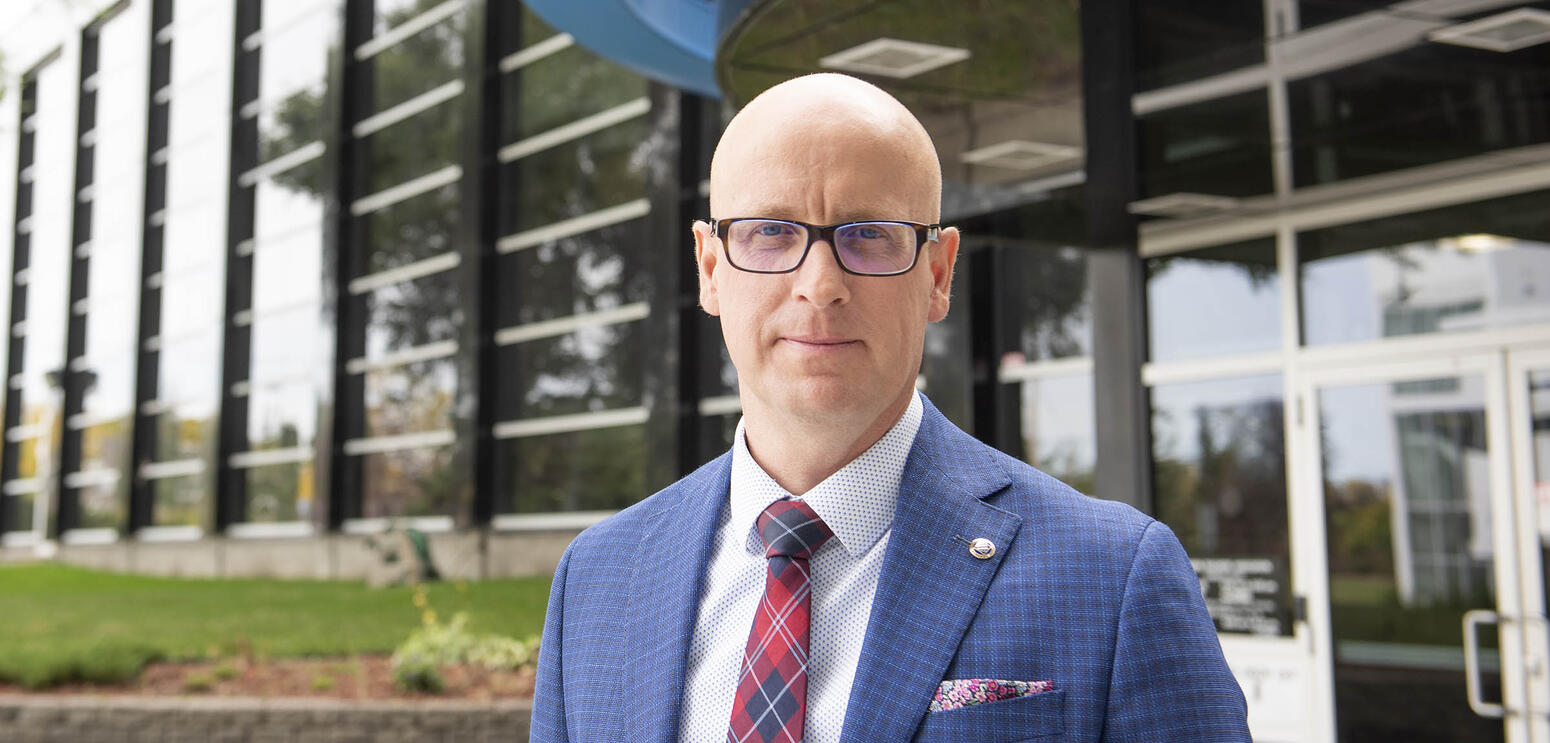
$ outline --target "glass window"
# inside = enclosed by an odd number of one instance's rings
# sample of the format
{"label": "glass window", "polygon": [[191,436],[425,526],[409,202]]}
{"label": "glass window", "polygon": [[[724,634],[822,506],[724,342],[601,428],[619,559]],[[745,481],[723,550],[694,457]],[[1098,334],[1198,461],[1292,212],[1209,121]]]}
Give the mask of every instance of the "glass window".
{"label": "glass window", "polygon": [[457,184],[451,184],[370,213],[363,218],[366,250],[366,272],[370,274],[398,267],[452,251],[459,215],[459,190]]}
{"label": "glass window", "polygon": [[647,119],[637,118],[602,131],[525,157],[505,166],[503,172],[512,196],[512,208],[505,210],[505,234],[534,228],[627,202],[645,195],[645,166],[653,160],[653,143]]}
{"label": "glass window", "polygon": [[508,123],[501,142],[507,143],[538,134],[647,95],[650,88],[647,79],[619,65],[601,58],[579,45],[573,45],[504,76],[505,98],[510,114],[504,118]]}
{"label": "glass window", "polygon": [[373,437],[451,429],[457,377],[455,361],[449,358],[410,364],[390,369],[367,372],[364,379],[365,413],[364,436]]}
{"label": "glass window", "polygon": [[[371,58],[375,111],[382,111],[450,81],[462,78],[463,70],[464,12],[459,12],[380,52]],[[442,3],[442,0],[416,0],[396,7],[383,7],[386,3],[378,3],[378,36],[386,29],[381,25],[384,20],[388,28],[395,27]]]}
{"label": "glass window", "polygon": [[218,396],[219,381],[220,339],[217,331],[188,336],[163,344],[159,356],[158,399],[165,402],[198,400],[207,405],[213,405]]}
{"label": "glass window", "polygon": [[[1088,284],[1086,255],[1079,248],[994,237],[992,243],[999,254],[997,292],[1007,337],[1002,340],[1002,347],[1014,349],[1000,362],[1005,365],[1090,355],[1092,342],[1091,315],[1092,294]],[[961,303],[955,295],[952,314],[968,312],[967,296]],[[964,284],[963,277],[955,277],[955,287]]]}
{"label": "glass window", "polygon": [[123,477],[109,477],[107,482],[88,485],[74,489],[76,494],[79,509],[78,520],[73,528],[119,528],[126,520],[128,496],[128,479]]}
{"label": "glass window", "polygon": [[455,339],[458,322],[457,314],[459,286],[455,272],[443,272],[409,282],[401,282],[366,295],[367,312],[366,349],[368,358],[375,358],[387,353],[430,343]]}
{"label": "glass window", "polygon": [[275,464],[248,468],[243,472],[246,500],[245,521],[257,523],[312,521],[317,514],[314,484],[314,465],[309,462]]}
{"label": "glass window", "polygon": [[330,60],[339,43],[337,10],[329,3],[319,3],[313,8],[298,12],[291,8],[275,9],[264,7],[262,25],[265,33],[258,53],[260,57],[258,89],[258,100],[270,103],[289,100],[298,95],[317,97],[327,78]]}
{"label": "glass window", "polygon": [[1156,112],[1137,119],[1137,133],[1139,148],[1141,197],[1146,198],[1183,192],[1236,197],[1266,194],[1273,191],[1267,94],[1263,89]]}
{"label": "glass window", "polygon": [[1020,458],[1083,493],[1093,493],[1096,458],[1096,437],[1093,382],[1090,373],[1032,378],[1019,383],[1021,403],[1020,418]]}
{"label": "glass window", "polygon": [[631,407],[642,404],[644,372],[646,362],[645,333],[640,321],[619,324],[588,326],[569,334],[524,342],[501,348],[498,354],[504,381],[496,392],[498,420],[510,420]]}
{"label": "glass window", "polygon": [[1300,187],[1333,182],[1550,141],[1544,101],[1550,98],[1550,47],[1542,44],[1506,54],[1440,43],[1420,43],[1384,57],[1288,84],[1288,92],[1293,140],[1294,185]]}
{"label": "glass window", "polygon": [[303,379],[312,374],[321,371],[323,359],[330,357],[329,341],[320,308],[316,306],[303,306],[287,311],[263,315],[255,318],[251,329],[251,379],[257,382]]}
{"label": "glass window", "polygon": [[1289,636],[1292,632],[1289,572],[1289,543],[1282,380],[1279,375],[1160,385],[1152,388],[1153,474],[1157,517],[1173,529],[1196,565],[1211,613],[1220,632]]}
{"label": "glass window", "polygon": [[521,290],[500,296],[501,326],[517,325],[604,310],[647,299],[650,294],[650,252],[642,249],[638,238],[646,230],[644,221],[636,220],[549,242],[497,258],[503,286],[521,286]]}
{"label": "glass window", "polygon": [[213,450],[216,433],[216,406],[214,402],[201,400],[175,404],[172,410],[160,414],[155,420],[157,436],[155,461],[173,461],[207,457]]}
{"label": "glass window", "polygon": [[211,478],[204,473],[156,479],[151,486],[153,499],[152,522],[154,526],[203,526],[205,510],[204,497],[212,488]]}
{"label": "glass window", "polygon": [[1264,62],[1265,29],[1263,3],[1244,2],[1204,5],[1186,0],[1149,0],[1135,5],[1136,82],[1138,90],[1148,90],[1207,77]]}
{"label": "glass window", "polygon": [[[129,455],[134,393],[133,385],[134,355],[124,354],[89,363],[86,373],[90,375],[82,402],[82,412],[88,420],[98,423],[88,430],[95,439],[95,443],[86,443],[87,433],[83,432],[81,469],[88,469],[94,466],[129,469],[131,463]],[[121,436],[122,440],[113,441],[102,438],[111,435]]]}
{"label": "glass window", "polygon": [[316,389],[312,384],[303,382],[283,385],[254,387],[248,396],[248,437],[247,448],[254,451],[261,450],[288,449],[312,446],[316,435],[318,396]]}
{"label": "glass window", "polygon": [[1147,298],[1151,361],[1166,361],[1278,350],[1281,345],[1281,297],[1276,247],[1272,237],[1146,260]]}
{"label": "glass window", "polygon": [[292,236],[299,231],[310,231],[321,235],[325,207],[319,183],[308,180],[296,180],[291,176],[300,174],[298,169],[277,175],[274,180],[264,180],[255,187],[255,242],[266,244],[284,237]]}
{"label": "glass window", "polygon": [[450,446],[361,455],[363,507],[362,518],[447,515],[459,484],[452,467],[453,450]]}
{"label": "glass window", "polygon": [[1298,238],[1302,296],[1304,342],[1310,345],[1364,341],[1394,336],[1487,329],[1550,321],[1550,223],[1544,219],[1544,205],[1550,202],[1550,190],[1301,233]]}
{"label": "glass window", "polygon": [[1393,0],[1298,0],[1298,18],[1301,28],[1310,29],[1323,24],[1364,13],[1386,10]]}
{"label": "glass window", "polygon": [[323,295],[323,282],[327,276],[323,270],[323,238],[320,230],[302,230],[284,238],[279,238],[256,249],[252,259],[253,281],[252,308],[256,316],[274,310],[283,310],[320,302]]}
{"label": "glass window", "polygon": [[501,443],[505,454],[498,459],[509,472],[506,484],[499,493],[498,510],[504,513],[535,513],[565,511],[611,510],[625,507],[646,496],[645,472],[647,443],[645,425],[631,425],[511,439]]}
{"label": "glass window", "polygon": [[461,106],[455,97],[359,140],[369,155],[367,192],[373,193],[392,187],[458,162],[462,131]]}

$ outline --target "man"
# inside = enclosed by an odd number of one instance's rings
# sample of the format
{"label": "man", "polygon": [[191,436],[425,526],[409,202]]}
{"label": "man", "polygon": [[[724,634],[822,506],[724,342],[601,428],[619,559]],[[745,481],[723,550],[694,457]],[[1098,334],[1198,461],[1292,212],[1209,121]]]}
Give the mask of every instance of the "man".
{"label": "man", "polygon": [[941,176],[933,145],[920,123],[888,93],[851,77],[824,73],[781,83],[750,102],[729,124],[712,159],[711,222],[693,225],[702,307],[717,317],[738,376],[743,413],[733,450],[666,489],[586,531],[567,549],[555,576],[540,653],[532,732],[533,741],[1017,741],[1041,738],[1076,741],[1246,741],[1245,703],[1224,660],[1190,563],[1169,529],[1126,506],[1089,498],[964,434],[915,391],[926,323],[945,317],[959,235],[939,221]]}

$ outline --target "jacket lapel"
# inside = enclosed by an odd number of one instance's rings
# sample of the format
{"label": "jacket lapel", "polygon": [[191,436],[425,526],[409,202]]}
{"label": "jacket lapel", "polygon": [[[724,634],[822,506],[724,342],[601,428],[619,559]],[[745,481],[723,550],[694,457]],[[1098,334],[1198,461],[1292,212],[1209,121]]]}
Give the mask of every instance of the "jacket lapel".
{"label": "jacket lapel", "polygon": [[663,499],[663,505],[647,517],[640,539],[628,596],[629,628],[624,646],[630,682],[625,686],[641,696],[618,703],[628,708],[626,731],[632,740],[667,743],[677,740],[687,661],[687,647],[694,630],[703,579],[714,536],[727,502],[731,459],[729,452],[674,486],[676,497]]}
{"label": "jacket lapel", "polygon": [[[909,740],[927,711],[931,699],[981,603],[989,585],[1021,525],[1021,518],[982,501],[1011,483],[1005,466],[995,461],[989,449],[952,425],[926,400],[923,420],[907,461],[898,505],[842,731],[841,743],[866,743]],[[990,539],[997,549],[990,559],[978,559],[969,553],[968,541],[978,538]]]}

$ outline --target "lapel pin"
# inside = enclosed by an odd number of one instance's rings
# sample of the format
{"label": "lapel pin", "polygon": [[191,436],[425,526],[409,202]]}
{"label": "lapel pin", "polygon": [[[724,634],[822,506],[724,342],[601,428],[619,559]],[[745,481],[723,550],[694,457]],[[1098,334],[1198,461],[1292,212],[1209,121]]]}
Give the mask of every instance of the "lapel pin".
{"label": "lapel pin", "polygon": [[996,553],[996,546],[991,540],[984,538],[976,538],[969,544],[969,553],[974,557],[981,560],[985,560],[990,558]]}

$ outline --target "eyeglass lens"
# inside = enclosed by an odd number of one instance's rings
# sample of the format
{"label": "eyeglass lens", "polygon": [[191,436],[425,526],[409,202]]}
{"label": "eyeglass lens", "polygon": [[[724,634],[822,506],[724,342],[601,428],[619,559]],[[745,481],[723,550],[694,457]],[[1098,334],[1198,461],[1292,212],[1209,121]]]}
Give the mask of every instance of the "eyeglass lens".
{"label": "eyeglass lens", "polygon": [[[917,232],[911,225],[885,222],[862,222],[844,225],[835,230],[834,245],[845,268],[856,273],[873,274],[896,273],[908,269],[915,258]],[[807,229],[803,225],[773,220],[737,220],[729,226],[727,240],[733,263],[748,270],[777,272],[791,270],[800,262],[809,242]]]}

